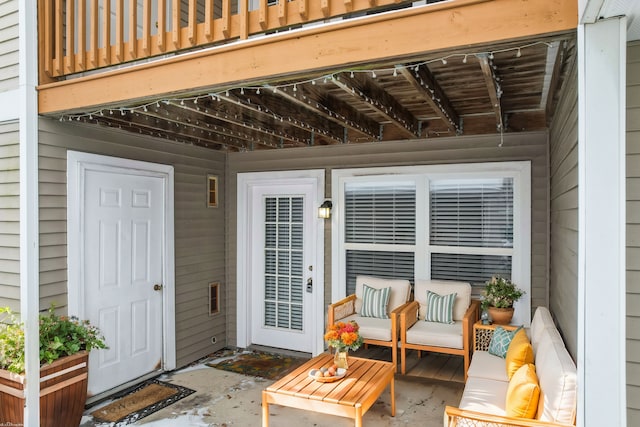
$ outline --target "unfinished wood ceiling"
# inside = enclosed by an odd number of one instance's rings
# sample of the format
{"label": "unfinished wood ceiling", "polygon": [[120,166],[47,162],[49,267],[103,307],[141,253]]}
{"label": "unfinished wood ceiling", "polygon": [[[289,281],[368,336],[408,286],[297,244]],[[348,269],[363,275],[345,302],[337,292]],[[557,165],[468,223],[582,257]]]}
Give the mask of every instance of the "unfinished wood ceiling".
{"label": "unfinished wood ceiling", "polygon": [[566,72],[575,55],[575,35],[571,33],[485,46],[471,46],[465,50],[433,53],[417,58],[406,58],[380,64],[370,64],[267,82],[252,82],[242,86],[206,90],[149,101],[143,104],[110,106],[97,110],[62,116],[60,120],[72,120],[119,128],[134,132],[220,150],[239,151],[410,139],[460,135],[495,134],[545,129],[552,118]]}

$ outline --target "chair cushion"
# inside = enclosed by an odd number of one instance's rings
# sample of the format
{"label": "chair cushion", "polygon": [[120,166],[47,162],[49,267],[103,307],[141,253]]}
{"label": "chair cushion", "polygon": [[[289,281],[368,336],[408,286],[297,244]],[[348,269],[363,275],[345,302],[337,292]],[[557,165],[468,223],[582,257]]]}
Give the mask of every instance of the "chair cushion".
{"label": "chair cushion", "polygon": [[535,358],[535,363],[541,391],[538,418],[544,421],[552,421],[560,423],[571,424],[575,423],[577,403],[576,367],[562,341],[558,339],[559,335],[555,329],[546,328],[541,336]]}
{"label": "chair cushion", "polygon": [[462,320],[471,303],[471,287],[469,283],[463,282],[436,280],[415,280],[414,299],[418,301],[420,305],[419,310],[419,318],[424,321],[427,309],[426,302],[427,290],[440,295],[444,295],[456,293],[453,309],[453,321]]}
{"label": "chair cushion", "polygon": [[551,315],[549,311],[546,307],[542,306],[538,306],[535,311],[534,316],[531,323],[530,330],[530,336],[532,345],[534,349],[536,349],[543,330],[547,328],[551,328],[556,329],[555,324]]}
{"label": "chair cushion", "polygon": [[537,412],[540,392],[535,366],[531,362],[523,365],[515,372],[508,385],[506,398],[505,409],[506,415],[512,417],[534,418]]}
{"label": "chair cushion", "polygon": [[460,403],[458,408],[489,414],[505,416],[505,406],[508,383],[503,381],[498,381],[484,378],[468,377]]}
{"label": "chair cushion", "polygon": [[508,382],[509,380],[506,373],[505,366],[505,360],[486,351],[477,350],[473,354],[467,374],[468,377],[476,377],[495,380],[498,381]]}
{"label": "chair cushion", "polygon": [[427,308],[425,316],[425,320],[431,322],[437,322],[449,324],[454,323],[453,318],[453,307],[456,296],[456,293],[454,293],[442,296],[428,290],[427,293]]}
{"label": "chair cushion", "polygon": [[525,364],[532,364],[534,361],[533,349],[525,332],[523,329],[518,329],[518,331],[513,338],[506,353],[506,370],[508,378],[512,378],[516,371]]}
{"label": "chair cushion", "polygon": [[363,317],[358,314],[355,314],[340,320],[346,322],[354,320],[358,323],[360,335],[366,340],[368,339],[372,340],[387,341],[391,342],[392,338],[391,323],[391,319],[383,319],[372,317]]}
{"label": "chair cushion", "polygon": [[506,330],[500,326],[496,326],[492,335],[489,345],[488,349],[489,353],[504,359],[506,357],[507,351],[514,336],[521,328],[514,330]]}
{"label": "chair cushion", "polygon": [[356,276],[356,288],[355,292],[356,296],[355,309],[355,313],[360,313],[362,305],[363,289],[364,284],[370,287],[377,289],[388,287],[391,287],[391,292],[389,298],[388,309],[388,313],[409,301],[411,290],[411,285],[408,280],[400,279],[390,279],[367,276]]}
{"label": "chair cushion", "polygon": [[425,345],[449,348],[463,349],[463,337],[462,322],[458,321],[451,324],[447,324],[443,323],[418,321],[410,328],[406,331],[406,341],[411,344]]}
{"label": "chair cushion", "polygon": [[391,287],[382,288],[378,289],[370,287],[365,284],[363,286],[363,300],[360,314],[364,317],[374,317],[384,319],[388,319],[389,317],[387,311]]}

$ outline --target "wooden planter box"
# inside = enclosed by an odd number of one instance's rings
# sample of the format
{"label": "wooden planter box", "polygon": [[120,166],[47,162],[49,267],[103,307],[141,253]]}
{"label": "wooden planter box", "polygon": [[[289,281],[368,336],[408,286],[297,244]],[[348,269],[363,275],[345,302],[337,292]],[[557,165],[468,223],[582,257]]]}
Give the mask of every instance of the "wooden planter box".
{"label": "wooden planter box", "polygon": [[[67,427],[79,426],[84,410],[87,394],[88,360],[88,352],[82,352],[75,355],[62,358],[42,367],[40,371],[40,427],[50,427],[63,426]],[[8,425],[24,425],[23,414],[25,397],[24,392],[25,377],[0,369],[0,420]]]}

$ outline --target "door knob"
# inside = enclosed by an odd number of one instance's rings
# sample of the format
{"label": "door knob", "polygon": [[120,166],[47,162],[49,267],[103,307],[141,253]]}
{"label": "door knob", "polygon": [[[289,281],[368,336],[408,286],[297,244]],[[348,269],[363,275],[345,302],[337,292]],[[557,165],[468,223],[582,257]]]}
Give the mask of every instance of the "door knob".
{"label": "door knob", "polygon": [[155,284],[153,287],[154,290],[157,291],[161,291],[163,289],[163,285],[161,284]]}

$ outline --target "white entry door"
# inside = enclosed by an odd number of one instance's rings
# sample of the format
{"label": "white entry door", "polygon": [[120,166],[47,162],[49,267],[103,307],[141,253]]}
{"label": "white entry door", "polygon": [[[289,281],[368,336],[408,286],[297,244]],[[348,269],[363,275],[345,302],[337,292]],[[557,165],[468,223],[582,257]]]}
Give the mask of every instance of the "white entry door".
{"label": "white entry door", "polygon": [[248,343],[312,353],[318,352],[318,336],[322,334],[324,319],[322,311],[322,300],[324,293],[322,262],[317,259],[318,239],[322,239],[322,220],[317,219],[318,195],[318,183],[317,179],[270,180],[267,174],[247,188],[247,222],[251,233],[243,238],[247,245],[246,267],[247,307],[241,312],[246,315],[241,322],[247,321],[250,338]]}
{"label": "white entry door", "polygon": [[99,327],[106,339],[109,349],[92,352],[90,356],[89,393],[93,395],[112,389],[165,368],[163,357],[163,338],[165,331],[164,305],[165,295],[172,288],[167,286],[164,252],[166,233],[166,177],[155,172],[100,165],[91,165],[82,169],[79,188],[79,248],[81,255],[79,274],[80,283],[77,300],[82,308],[83,316]]}

